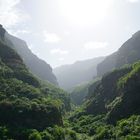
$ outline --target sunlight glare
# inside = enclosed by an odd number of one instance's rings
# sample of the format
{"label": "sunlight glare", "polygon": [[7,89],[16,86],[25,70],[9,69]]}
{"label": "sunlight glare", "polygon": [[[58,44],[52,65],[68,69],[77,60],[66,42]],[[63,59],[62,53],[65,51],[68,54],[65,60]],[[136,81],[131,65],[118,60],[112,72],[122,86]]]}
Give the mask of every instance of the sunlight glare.
{"label": "sunlight glare", "polygon": [[84,25],[97,24],[103,20],[106,16],[110,10],[110,8],[112,4],[112,0],[60,0],[59,2],[59,6],[61,14],[61,15],[65,17],[67,21],[73,24],[82,25]]}

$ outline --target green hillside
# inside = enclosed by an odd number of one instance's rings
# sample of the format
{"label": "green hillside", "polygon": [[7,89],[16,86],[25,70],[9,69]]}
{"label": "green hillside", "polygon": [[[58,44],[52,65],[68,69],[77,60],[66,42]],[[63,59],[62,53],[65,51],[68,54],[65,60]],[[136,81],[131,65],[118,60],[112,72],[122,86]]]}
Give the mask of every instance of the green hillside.
{"label": "green hillside", "polygon": [[0,131],[1,135],[0,134],[1,139],[6,139],[10,138],[15,139],[24,139],[22,140],[28,139],[29,135],[35,131],[34,129],[39,130],[37,131],[42,131],[48,127],[53,127],[54,125],[63,126],[62,114],[71,109],[70,108],[70,101],[69,97],[66,92],[54,86],[49,83],[42,83],[28,71],[22,60],[18,54],[13,50],[9,47],[0,42],[0,99],[0,123],[1,127]]}
{"label": "green hillside", "polygon": [[[107,72],[103,76],[83,85],[75,86],[70,95],[63,90],[49,82],[40,80],[30,72],[16,49],[14,49],[5,42],[5,30],[1,30],[0,35],[0,140],[140,140],[140,61],[138,61],[138,56],[135,52],[139,50],[137,42],[139,33],[134,36],[136,42],[132,41],[135,45],[136,48],[132,49],[132,45],[123,45],[126,47],[119,49],[120,56],[126,56],[128,60],[132,60],[133,64],[125,65],[124,61],[118,60],[118,68],[114,67],[112,62],[116,62],[116,52],[110,57],[113,59],[105,59],[106,63],[103,62],[105,65],[111,63],[114,68],[114,70]],[[132,59],[132,55],[127,55],[124,51],[128,49],[130,54],[134,54]]]}
{"label": "green hillside", "polygon": [[140,93],[140,78],[140,61],[137,62],[131,65],[127,65],[119,69],[117,69],[103,76],[103,78],[99,81],[92,84],[89,88],[87,99],[84,104],[81,108],[77,108],[75,112],[71,114],[70,118],[69,116],[69,121],[73,130],[79,133],[88,135],[93,140],[102,140],[106,139],[119,140],[139,140],[140,138]]}
{"label": "green hillside", "polygon": [[88,100],[86,109],[87,113],[96,115],[101,114],[106,114],[107,112],[107,120],[111,123],[116,123],[119,119],[131,116],[133,114],[140,114],[140,108],[139,110],[140,104],[139,102],[140,98],[139,92],[140,88],[140,78],[139,80],[140,74],[140,63],[139,61],[131,65],[130,65],[120,68],[122,69],[115,70],[109,73],[104,76],[103,77],[100,82],[96,87],[93,92],[92,97],[90,96],[89,100]]}

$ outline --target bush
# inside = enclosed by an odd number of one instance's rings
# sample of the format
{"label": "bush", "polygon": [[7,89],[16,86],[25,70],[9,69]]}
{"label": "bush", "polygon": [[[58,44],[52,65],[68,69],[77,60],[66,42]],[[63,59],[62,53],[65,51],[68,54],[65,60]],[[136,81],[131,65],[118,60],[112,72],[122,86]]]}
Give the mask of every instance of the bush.
{"label": "bush", "polygon": [[42,140],[42,138],[39,132],[37,131],[35,131],[29,135],[29,140]]}

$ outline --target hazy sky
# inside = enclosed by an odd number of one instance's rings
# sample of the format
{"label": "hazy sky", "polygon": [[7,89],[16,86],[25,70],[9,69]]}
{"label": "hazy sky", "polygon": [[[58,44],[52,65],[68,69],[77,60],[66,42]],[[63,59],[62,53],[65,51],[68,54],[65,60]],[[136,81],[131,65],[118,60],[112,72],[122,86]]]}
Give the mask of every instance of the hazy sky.
{"label": "hazy sky", "polygon": [[38,56],[43,59],[53,67],[55,67],[64,64],[72,63],[78,60],[82,60],[99,56],[107,55],[117,50],[121,46],[123,42],[130,38],[132,34],[140,29],[140,0],[0,0],[0,23],[12,34],[26,41],[31,50]]}

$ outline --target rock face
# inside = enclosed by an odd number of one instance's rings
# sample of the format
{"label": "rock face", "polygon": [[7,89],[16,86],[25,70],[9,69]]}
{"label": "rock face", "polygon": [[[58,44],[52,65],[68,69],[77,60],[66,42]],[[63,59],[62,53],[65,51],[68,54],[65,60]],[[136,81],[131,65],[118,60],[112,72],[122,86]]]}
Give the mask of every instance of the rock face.
{"label": "rock face", "polygon": [[53,84],[58,85],[57,80],[54,74],[53,74],[51,66],[44,61],[40,59],[34,54],[31,51],[28,47],[25,41],[22,40],[7,33],[5,29],[4,29],[1,24],[0,29],[0,35],[2,39],[2,41],[13,49],[15,49],[19,55],[20,55],[23,60],[23,61],[25,64],[33,74],[42,80],[46,80]]}
{"label": "rock face", "polygon": [[112,54],[105,58],[106,59],[97,66],[97,70],[98,76],[101,76],[107,72],[108,72],[116,68],[119,68],[125,64],[131,64],[136,61],[139,60],[140,60],[140,54],[139,56],[140,52],[140,31],[137,32],[128,40],[122,45],[118,51]]}
{"label": "rock face", "polygon": [[75,62],[74,64],[61,66],[56,68],[53,70],[58,80],[58,82],[60,86],[61,87],[67,90],[69,90],[73,88],[77,85],[82,84],[91,80],[95,77],[97,76],[97,72],[96,68],[99,63],[104,60],[104,57],[99,57],[97,58],[90,59],[88,60]]}
{"label": "rock face", "polygon": [[3,40],[4,39],[4,35],[6,31],[0,23],[0,39]]}
{"label": "rock face", "polygon": [[[89,114],[99,115],[100,114],[106,114],[107,121],[110,123],[115,123],[120,119],[129,117],[132,115],[140,115],[140,89],[140,61],[128,67],[123,68],[116,70],[112,71],[114,72],[109,73],[103,77],[94,90],[94,91],[90,91],[90,95],[89,101],[86,107],[86,112]],[[94,85],[95,84],[91,85],[94,86]]]}

